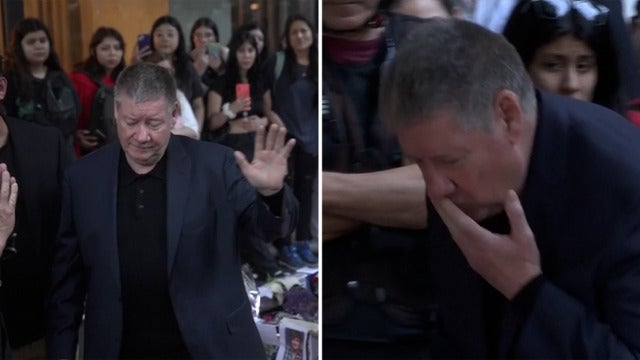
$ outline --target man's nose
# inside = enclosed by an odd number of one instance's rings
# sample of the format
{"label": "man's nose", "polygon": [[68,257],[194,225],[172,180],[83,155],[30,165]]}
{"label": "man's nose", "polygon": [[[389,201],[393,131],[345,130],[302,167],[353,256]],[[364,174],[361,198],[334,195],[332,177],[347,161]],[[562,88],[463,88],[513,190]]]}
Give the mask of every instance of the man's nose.
{"label": "man's nose", "polygon": [[149,132],[145,125],[142,122],[136,129],[135,136],[134,134],[135,138],[138,142],[144,142],[148,140],[149,138]]}
{"label": "man's nose", "polygon": [[455,188],[455,184],[446,176],[440,173],[433,171],[427,173],[423,172],[423,176],[425,181],[426,187],[426,191],[430,199],[437,199],[445,197],[450,195],[454,192]]}

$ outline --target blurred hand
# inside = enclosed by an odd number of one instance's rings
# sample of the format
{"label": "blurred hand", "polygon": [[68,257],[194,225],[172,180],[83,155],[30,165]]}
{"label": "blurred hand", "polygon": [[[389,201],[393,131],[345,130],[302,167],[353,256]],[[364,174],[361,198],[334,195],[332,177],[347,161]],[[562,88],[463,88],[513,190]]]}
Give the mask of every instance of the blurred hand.
{"label": "blurred hand", "polygon": [[91,150],[95,148],[99,145],[99,140],[96,136],[92,135],[90,130],[82,130],[78,129],[75,133],[76,140],[80,147],[87,150]]}
{"label": "blurred hand", "polygon": [[245,118],[242,118],[242,125],[245,130],[249,132],[254,132],[258,130],[260,126],[262,126],[266,128],[268,125],[268,119],[265,117],[261,117],[254,115],[252,115]]}
{"label": "blurred hand", "polygon": [[202,76],[210,62],[210,57],[206,51],[206,44],[196,48],[191,51],[190,55],[193,61],[194,68],[195,68],[199,76]]}
{"label": "blurred hand", "polygon": [[217,72],[219,71],[223,63],[222,58],[221,60],[220,56],[214,55],[208,55],[208,64],[210,68]]}
{"label": "blurred hand", "polygon": [[239,114],[244,111],[248,111],[251,110],[251,99],[250,97],[248,98],[241,98],[237,99],[233,102],[230,105],[231,110],[237,114]]}
{"label": "blurred hand", "polygon": [[139,49],[137,43],[135,47],[134,47],[130,63],[133,64],[142,62],[144,58],[145,57],[153,53],[152,49],[150,47],[146,47],[142,49]]}
{"label": "blurred hand", "polygon": [[7,240],[12,233],[15,225],[15,209],[17,201],[18,191],[18,185],[15,178],[11,176],[5,164],[3,162],[0,166],[0,253],[4,250]]}
{"label": "blurred hand", "polygon": [[254,186],[261,195],[265,196],[269,196],[274,194],[281,190],[283,186],[284,178],[287,174],[288,158],[295,144],[295,139],[290,139],[285,145],[286,129],[274,124],[269,127],[268,132],[265,137],[265,127],[260,127],[257,131],[255,137],[255,148],[253,160],[250,164],[244,155],[238,151],[234,153],[236,161],[242,172],[252,186]]}

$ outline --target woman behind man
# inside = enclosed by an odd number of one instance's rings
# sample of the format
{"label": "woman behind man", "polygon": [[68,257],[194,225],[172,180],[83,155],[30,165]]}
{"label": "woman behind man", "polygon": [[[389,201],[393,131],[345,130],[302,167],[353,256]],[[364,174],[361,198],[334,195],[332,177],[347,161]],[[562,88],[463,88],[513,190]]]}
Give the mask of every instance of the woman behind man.
{"label": "woman behind man", "polygon": [[[270,59],[265,68],[265,73],[271,84],[274,111],[278,114],[287,128],[289,135],[297,140],[291,159],[290,172],[294,193],[300,203],[300,215],[296,232],[297,241],[293,243],[290,239],[278,239],[275,244],[279,251],[281,264],[291,268],[299,268],[307,264],[317,264],[317,258],[310,249],[313,197],[313,185],[318,173],[318,95],[317,91],[318,81],[318,51],[316,38],[311,21],[300,15],[292,15],[286,20],[284,34],[285,50]],[[278,61],[283,62],[279,68]]]}
{"label": "woman behind man", "polygon": [[514,45],[520,55],[536,87],[548,91],[599,104],[624,114],[626,104],[629,100],[620,87],[623,75],[618,66],[617,52],[613,45],[612,25],[613,15],[608,7],[594,1],[522,0],[515,7],[502,34]]}
{"label": "woman behind man", "polygon": [[[272,104],[270,90],[265,85],[261,72],[261,64],[258,58],[258,46],[253,36],[248,32],[238,29],[233,35],[229,43],[229,55],[224,75],[218,79],[208,93],[207,114],[207,126],[209,131],[214,133],[213,139],[222,144],[242,152],[250,162],[253,156],[256,130],[261,126],[267,126],[272,123],[283,126],[282,122],[276,114],[271,111]],[[282,275],[283,271],[276,265],[275,260],[258,234],[248,233],[239,233],[240,250],[243,260],[250,264],[257,275],[259,281],[264,281],[271,277]]]}
{"label": "woman behind man", "polygon": [[199,75],[206,92],[212,86],[215,80],[224,73],[224,65],[227,60],[229,50],[227,47],[220,45],[220,39],[217,25],[214,21],[207,17],[201,17],[194,22],[190,34],[191,50],[190,55],[193,61],[194,68]]}
{"label": "woman behind man", "polygon": [[80,112],[80,104],[74,88],[61,66],[49,30],[40,20],[33,18],[25,18],[16,25],[12,32],[9,48],[7,54],[5,73],[8,83],[7,93],[4,102],[7,115],[44,125],[58,128],[64,135],[69,144],[69,151],[72,152],[73,136],[76,129],[78,116]]}
{"label": "woman behind man", "polygon": [[203,98],[204,92],[201,85],[200,77],[194,67],[190,56],[186,49],[186,44],[183,31],[179,22],[174,16],[160,16],[153,24],[150,33],[152,38],[151,42],[151,46],[144,49],[139,49],[137,43],[134,48],[132,59],[132,63],[143,61],[146,57],[155,52],[161,53],[170,57],[172,61],[172,65],[175,70],[174,77],[178,87],[184,94],[190,103],[199,125],[199,129],[202,129],[205,113],[204,102]]}
{"label": "woman behind man", "polygon": [[[198,140],[199,138],[199,126],[196,117],[192,110],[191,106],[183,92],[179,89],[177,89],[176,97],[178,101],[178,113],[176,123],[171,131],[173,134],[186,136]],[[166,69],[174,76],[175,70],[172,63],[171,58],[167,55],[156,52],[145,58],[145,61],[158,65]]]}
{"label": "woman behind man", "polygon": [[107,27],[99,27],[93,35],[89,47],[90,53],[89,57],[79,64],[70,75],[71,80],[79,96],[82,109],[75,134],[77,156],[85,154],[97,148],[103,140],[99,138],[87,128],[94,98],[100,86],[113,87],[118,76],[126,65],[124,59],[125,44],[122,36],[116,29]]}

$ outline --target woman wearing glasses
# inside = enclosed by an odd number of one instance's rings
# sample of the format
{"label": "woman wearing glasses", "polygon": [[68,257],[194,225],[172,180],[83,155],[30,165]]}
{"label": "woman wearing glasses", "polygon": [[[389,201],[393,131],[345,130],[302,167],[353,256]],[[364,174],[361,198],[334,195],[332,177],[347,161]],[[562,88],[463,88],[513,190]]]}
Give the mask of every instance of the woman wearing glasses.
{"label": "woman wearing glasses", "polygon": [[545,0],[525,0],[519,2],[514,9],[503,32],[504,36],[512,43],[520,55],[536,87],[547,91],[572,97],[581,100],[593,102],[621,112],[626,99],[622,98],[620,90],[620,77],[617,65],[616,53],[612,45],[609,8],[599,3],[587,1]]}

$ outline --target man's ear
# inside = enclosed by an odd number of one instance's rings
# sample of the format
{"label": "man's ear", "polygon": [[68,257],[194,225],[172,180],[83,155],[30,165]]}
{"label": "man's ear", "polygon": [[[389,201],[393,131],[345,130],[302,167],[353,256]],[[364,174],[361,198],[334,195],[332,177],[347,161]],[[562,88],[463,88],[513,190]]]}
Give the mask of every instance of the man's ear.
{"label": "man's ear", "polygon": [[4,76],[0,75],[0,101],[5,99],[7,88],[7,80]]}
{"label": "man's ear", "polygon": [[522,134],[524,125],[525,118],[520,101],[520,97],[512,91],[504,89],[497,93],[494,99],[493,106],[494,119],[496,127],[503,128],[508,135],[509,140],[513,142],[519,139]]}
{"label": "man's ear", "polygon": [[177,118],[181,113],[180,106],[178,101],[177,100],[174,104],[172,111],[172,128],[175,127],[175,126],[177,122]]}

